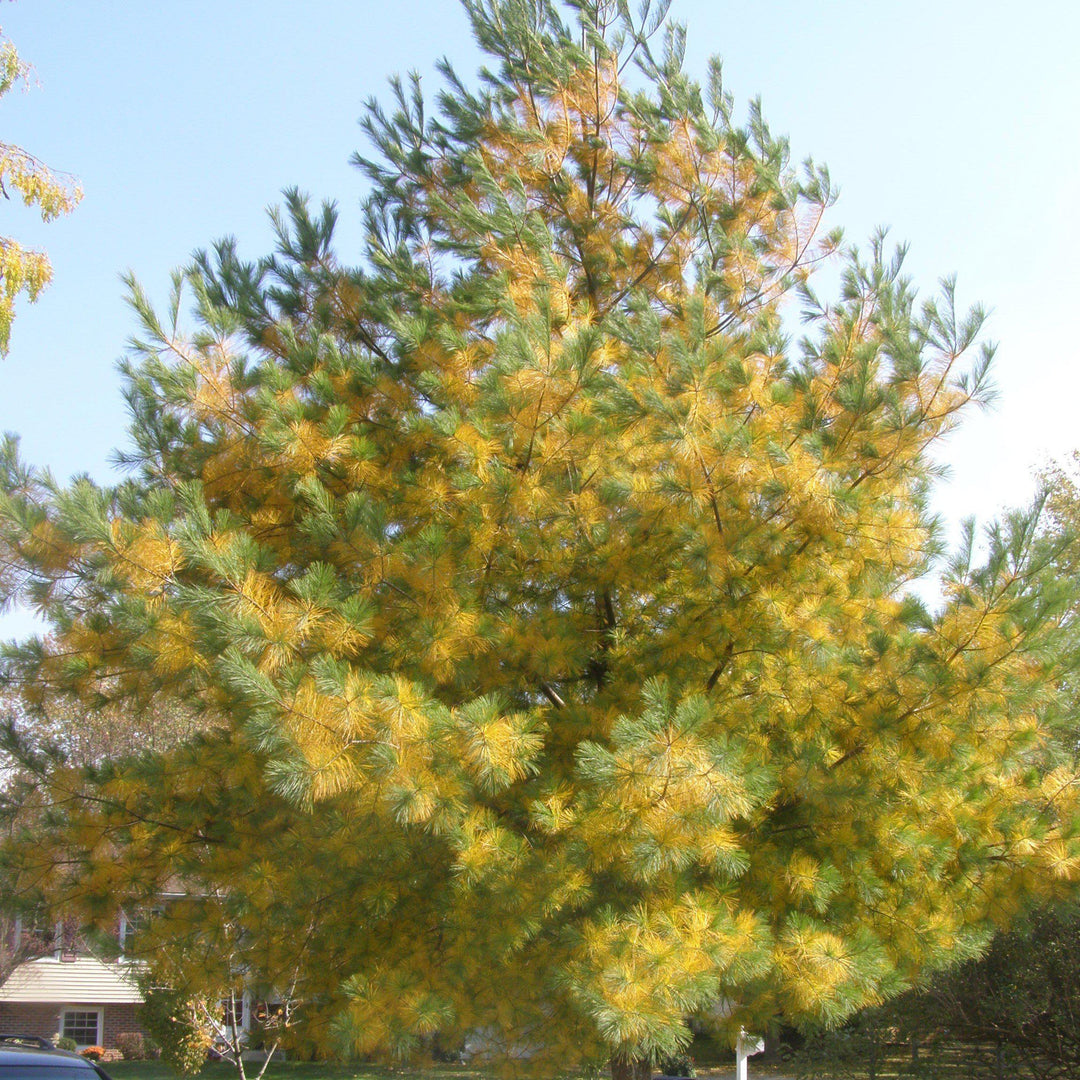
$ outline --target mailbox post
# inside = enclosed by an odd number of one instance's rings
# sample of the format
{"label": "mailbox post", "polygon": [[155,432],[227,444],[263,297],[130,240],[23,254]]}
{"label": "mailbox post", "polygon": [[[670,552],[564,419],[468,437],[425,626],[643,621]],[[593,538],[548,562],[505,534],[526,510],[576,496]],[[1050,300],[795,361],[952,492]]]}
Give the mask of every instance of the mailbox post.
{"label": "mailbox post", "polygon": [[737,1067],[736,1080],[748,1080],[748,1068],[747,1061],[750,1056],[764,1052],[764,1040],[747,1034],[744,1030],[740,1032],[736,1045]]}

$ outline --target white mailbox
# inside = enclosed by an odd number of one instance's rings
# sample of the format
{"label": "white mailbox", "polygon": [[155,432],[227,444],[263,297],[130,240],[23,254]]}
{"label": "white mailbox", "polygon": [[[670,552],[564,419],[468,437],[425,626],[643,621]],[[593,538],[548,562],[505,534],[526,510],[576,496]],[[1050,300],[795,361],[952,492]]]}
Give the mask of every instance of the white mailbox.
{"label": "white mailbox", "polygon": [[741,1030],[736,1045],[737,1067],[737,1080],[748,1080],[748,1072],[747,1061],[749,1057],[764,1051],[764,1039],[750,1035]]}

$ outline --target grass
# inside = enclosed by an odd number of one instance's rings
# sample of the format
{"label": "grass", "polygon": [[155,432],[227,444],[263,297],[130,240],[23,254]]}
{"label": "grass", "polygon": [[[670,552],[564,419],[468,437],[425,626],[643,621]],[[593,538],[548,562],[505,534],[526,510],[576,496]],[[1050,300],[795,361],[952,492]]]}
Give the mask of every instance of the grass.
{"label": "grass", "polygon": [[944,1041],[920,1043],[918,1057],[913,1056],[910,1044],[878,1044],[876,1048],[865,1045],[843,1048],[838,1053],[801,1052],[794,1055],[788,1066],[789,1075],[802,1077],[806,1080],[1016,1080],[1038,1074],[1038,1070],[1028,1071],[1013,1049],[1004,1048],[999,1052],[996,1044]]}
{"label": "grass", "polygon": [[[264,1080],[489,1080],[491,1073],[465,1065],[441,1064],[407,1067],[354,1063],[272,1061],[264,1075]],[[105,1064],[105,1069],[114,1080],[178,1080],[178,1074],[159,1061],[124,1061]],[[206,1065],[198,1075],[198,1080],[236,1080],[238,1075],[234,1066],[219,1062]],[[247,1064],[249,1078],[258,1074],[259,1064]]]}
{"label": "grass", "polygon": [[[276,1059],[271,1061],[262,1080],[493,1080],[496,1072],[476,1066],[446,1063],[431,1063],[403,1066],[363,1063],[319,1062],[300,1062]],[[105,1064],[104,1068],[114,1080],[182,1080],[177,1073],[158,1060],[120,1061]],[[730,1071],[734,1066],[734,1055],[710,1043],[695,1046],[694,1056],[698,1063],[698,1076],[705,1078],[719,1070]],[[239,1080],[235,1066],[222,1062],[214,1062],[206,1065],[198,1075],[198,1080]],[[581,1069],[564,1072],[552,1080],[586,1080],[586,1073]],[[253,1062],[246,1065],[249,1080],[253,1080],[261,1066]],[[594,1071],[590,1072],[587,1080],[598,1080]],[[606,1080],[607,1072],[605,1068],[598,1079]]]}

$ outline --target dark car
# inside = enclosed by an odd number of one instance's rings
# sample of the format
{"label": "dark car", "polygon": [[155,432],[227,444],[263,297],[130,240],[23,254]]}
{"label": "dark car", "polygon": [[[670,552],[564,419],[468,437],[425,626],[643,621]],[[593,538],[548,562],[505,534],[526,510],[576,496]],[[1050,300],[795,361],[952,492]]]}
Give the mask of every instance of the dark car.
{"label": "dark car", "polygon": [[0,1080],[110,1080],[107,1073],[95,1063],[75,1053],[54,1048],[48,1041],[34,1036],[0,1034]]}

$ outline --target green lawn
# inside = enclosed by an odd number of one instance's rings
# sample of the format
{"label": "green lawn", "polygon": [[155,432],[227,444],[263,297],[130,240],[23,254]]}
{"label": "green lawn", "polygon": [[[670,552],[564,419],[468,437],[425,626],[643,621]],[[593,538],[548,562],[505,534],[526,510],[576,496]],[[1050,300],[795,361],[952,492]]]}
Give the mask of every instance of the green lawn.
{"label": "green lawn", "polygon": [[[267,1070],[264,1080],[487,1080],[492,1075],[480,1069],[462,1065],[437,1064],[409,1068],[378,1065],[330,1063],[286,1062],[273,1061]],[[177,1080],[178,1075],[159,1061],[124,1061],[106,1064],[104,1068],[114,1080]],[[199,1080],[236,1080],[237,1072],[233,1066],[221,1063],[214,1063],[206,1066],[199,1075]],[[251,1063],[246,1066],[250,1078],[257,1075],[260,1065]]]}

